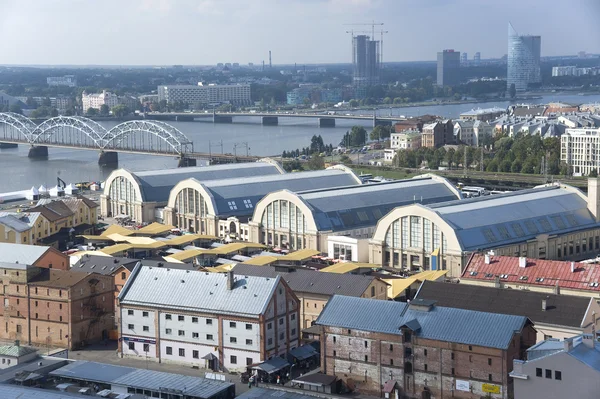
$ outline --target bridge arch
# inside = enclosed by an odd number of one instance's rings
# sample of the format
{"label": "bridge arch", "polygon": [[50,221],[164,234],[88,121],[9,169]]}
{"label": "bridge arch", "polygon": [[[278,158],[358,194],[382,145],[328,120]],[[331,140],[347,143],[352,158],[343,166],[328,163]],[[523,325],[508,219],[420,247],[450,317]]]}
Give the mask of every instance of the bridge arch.
{"label": "bridge arch", "polygon": [[[33,139],[32,144],[70,144],[76,146],[86,146],[91,144],[99,148],[103,148],[104,144],[104,137],[107,132],[105,128],[98,123],[88,118],[77,116],[59,116],[48,119],[36,127],[33,133]],[[82,133],[83,135],[78,134],[76,133]]]}
{"label": "bridge arch", "polygon": [[179,155],[191,152],[193,151],[193,143],[180,131],[176,128],[166,123],[158,121],[136,120],[132,120],[118,125],[109,130],[104,137],[104,150],[127,150],[142,151],[162,153],[171,153]]}
{"label": "bridge arch", "polygon": [[[33,121],[26,117],[17,113],[7,112],[5,113],[0,113],[0,124],[4,124],[13,128],[23,136],[25,137],[26,141],[31,143],[33,139],[33,133],[37,126]],[[8,139],[9,138],[6,132],[2,136],[0,133],[0,138]]]}

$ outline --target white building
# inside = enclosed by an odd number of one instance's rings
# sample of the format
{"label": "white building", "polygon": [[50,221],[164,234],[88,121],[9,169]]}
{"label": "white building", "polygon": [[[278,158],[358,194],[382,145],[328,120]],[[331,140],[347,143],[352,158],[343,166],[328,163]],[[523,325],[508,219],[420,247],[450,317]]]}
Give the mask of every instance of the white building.
{"label": "white building", "polygon": [[345,236],[337,236],[333,235],[327,237],[328,257],[333,259],[337,259],[345,261],[368,263],[369,257],[368,251],[369,245],[369,238],[357,238]]}
{"label": "white building", "polygon": [[408,149],[413,150],[417,149],[421,147],[421,133],[418,131],[406,131],[399,133],[392,133],[390,137],[390,145],[391,149],[397,150],[402,149]]}
{"label": "white building", "polygon": [[283,356],[299,345],[299,300],[281,277],[235,276],[233,272],[224,274],[185,270],[148,267],[137,265],[119,295],[121,318],[120,333],[121,343],[120,352],[122,356],[141,357],[161,362],[173,362],[228,372],[245,370],[247,365],[256,364],[277,356]]}
{"label": "white building", "polygon": [[25,363],[37,357],[37,349],[30,347],[20,345],[19,341],[16,341],[14,345],[0,346],[0,369],[5,369],[19,364]]}
{"label": "white building", "polygon": [[77,80],[75,76],[73,75],[64,75],[66,76],[58,77],[47,77],[47,84],[50,86],[59,86],[76,87],[77,85]]}
{"label": "white building", "polygon": [[104,90],[100,93],[92,93],[88,94],[85,90],[82,94],[82,107],[85,113],[90,107],[95,109],[100,110],[102,105],[107,105],[110,109],[119,104],[118,96],[110,92]]}
{"label": "white building", "polygon": [[589,175],[592,170],[600,171],[600,128],[574,128],[572,129],[566,129],[565,133],[561,137],[561,160],[569,165],[573,174],[577,176]]}
{"label": "white building", "polygon": [[211,104],[228,102],[239,104],[247,104],[251,103],[250,84],[224,85],[203,85],[200,83],[197,85],[170,85],[158,86],[158,97],[159,101],[165,100],[168,104],[177,101],[182,101],[192,106],[199,104]]}
{"label": "white building", "polygon": [[479,120],[457,120],[454,125],[454,134],[456,142],[461,142],[469,146],[478,147],[486,136],[491,136],[493,131],[492,127],[489,123]]}

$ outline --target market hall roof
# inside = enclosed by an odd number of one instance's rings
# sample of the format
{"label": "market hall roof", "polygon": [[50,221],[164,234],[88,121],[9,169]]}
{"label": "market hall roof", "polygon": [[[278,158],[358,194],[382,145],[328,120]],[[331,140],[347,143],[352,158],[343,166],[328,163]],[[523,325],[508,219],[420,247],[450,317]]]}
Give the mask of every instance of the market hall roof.
{"label": "market hall roof", "polygon": [[104,195],[110,195],[110,187],[115,178],[121,176],[125,176],[130,178],[132,184],[137,183],[138,188],[141,195],[141,200],[148,202],[167,202],[170,190],[179,182],[186,179],[193,178],[202,181],[225,179],[237,177],[247,177],[282,174],[284,173],[283,169],[274,161],[262,160],[258,162],[227,164],[210,166],[191,167],[135,172],[128,171],[124,169],[119,169],[115,171],[107,178],[104,190]]}

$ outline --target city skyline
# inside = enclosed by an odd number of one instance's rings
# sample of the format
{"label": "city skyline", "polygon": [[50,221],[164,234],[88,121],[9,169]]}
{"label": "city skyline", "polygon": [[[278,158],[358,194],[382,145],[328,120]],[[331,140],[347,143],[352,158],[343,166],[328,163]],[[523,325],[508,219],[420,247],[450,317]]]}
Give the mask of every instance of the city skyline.
{"label": "city skyline", "polygon": [[[543,36],[542,56],[573,55],[580,51],[600,54],[600,28],[592,21],[600,12],[600,4],[592,0],[576,0],[544,8],[543,18],[539,13],[543,3],[538,0],[508,0],[502,3],[481,3],[475,0],[434,0],[426,2],[414,0],[304,0],[245,2],[237,0],[134,0],[124,3],[117,0],[106,0],[100,5],[80,0],[51,0],[39,3],[5,0],[0,7],[0,32],[13,40],[2,41],[3,64],[73,65],[211,65],[219,62],[268,63],[269,49],[273,54],[273,64],[314,63],[350,63],[352,58],[352,42],[347,30],[370,30],[371,26],[343,25],[356,23],[382,22],[389,33],[384,37],[384,62],[419,61],[434,61],[438,51],[448,48],[471,54],[481,52],[483,59],[500,57],[507,54],[506,25],[509,21],[521,28],[519,33]],[[578,26],[577,32],[588,32],[585,36],[561,27]],[[46,26],[49,34],[39,34]],[[470,23],[455,24],[456,20]]]}

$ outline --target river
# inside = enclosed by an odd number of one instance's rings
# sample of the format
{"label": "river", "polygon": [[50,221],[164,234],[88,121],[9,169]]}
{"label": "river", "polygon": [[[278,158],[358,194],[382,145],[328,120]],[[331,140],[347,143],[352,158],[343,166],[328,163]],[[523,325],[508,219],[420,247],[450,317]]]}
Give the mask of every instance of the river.
{"label": "river", "polygon": [[[242,143],[247,143],[249,155],[272,155],[309,145],[312,135],[321,135],[325,143],[338,144],[344,133],[357,123],[356,121],[337,120],[335,128],[318,128],[316,119],[291,118],[279,117],[279,126],[262,126],[256,117],[237,117],[232,124],[214,124],[210,122],[169,122],[194,142],[194,150],[200,152],[209,152],[209,143],[211,152],[221,152],[221,140],[223,153],[246,154],[246,146]],[[98,151],[93,151],[49,148],[49,159],[33,159],[27,158],[29,147],[21,144],[18,148],[0,150],[0,193],[26,189],[43,184],[50,187],[56,185],[58,176],[66,182],[93,181],[103,181],[113,169],[101,168],[97,165]],[[510,101],[466,104],[440,105],[387,109],[381,109],[376,112],[381,116],[398,115],[413,116],[431,114],[455,119],[461,113],[475,108],[508,107]],[[128,154],[119,154],[119,166],[132,171],[173,168],[177,166],[176,157],[151,156]],[[559,101],[570,103],[583,103],[600,102],[600,95],[589,96],[563,95],[546,95],[533,103],[545,103]],[[107,129],[112,127],[117,123],[111,122],[102,122]],[[371,121],[360,121],[368,129],[371,125]],[[237,142],[237,150],[233,149]]]}

